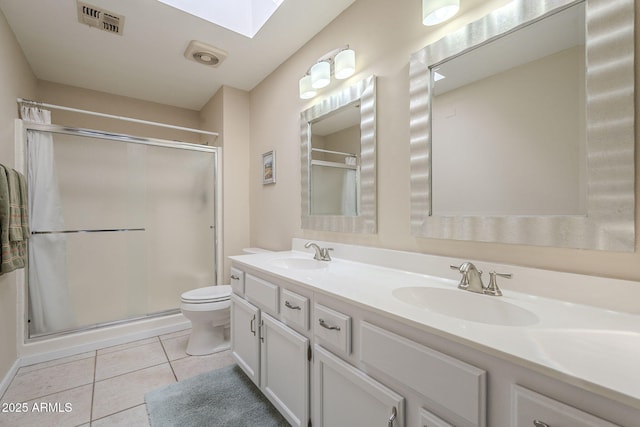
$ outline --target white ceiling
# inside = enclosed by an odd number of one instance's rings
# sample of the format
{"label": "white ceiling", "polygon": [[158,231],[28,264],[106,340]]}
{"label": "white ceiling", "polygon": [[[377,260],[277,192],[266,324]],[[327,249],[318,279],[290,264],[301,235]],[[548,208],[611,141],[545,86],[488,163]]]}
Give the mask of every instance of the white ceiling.
{"label": "white ceiling", "polygon": [[[245,90],[253,88],[351,4],[356,0],[285,0],[271,18],[253,38],[249,38],[178,10],[155,0],[84,0],[89,4],[125,17],[123,35],[116,35],[78,23],[76,0],[0,0],[0,6],[37,78],[45,80],[199,111],[222,84]],[[213,68],[185,59],[184,51],[191,40],[197,40],[224,50],[229,54],[219,67]]]}

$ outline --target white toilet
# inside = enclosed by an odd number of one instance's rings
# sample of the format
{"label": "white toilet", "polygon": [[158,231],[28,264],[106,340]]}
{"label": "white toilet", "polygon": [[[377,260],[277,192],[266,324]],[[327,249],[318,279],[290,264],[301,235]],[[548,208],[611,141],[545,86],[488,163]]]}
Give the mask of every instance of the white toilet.
{"label": "white toilet", "polygon": [[181,313],[192,322],[192,329],[187,346],[186,353],[190,355],[205,355],[229,349],[230,304],[231,286],[226,285],[198,288],[181,294]]}
{"label": "white toilet", "polygon": [[[219,285],[200,288],[188,291],[181,295],[181,313],[192,322],[192,329],[187,346],[186,353],[190,355],[206,355],[222,351],[230,348],[229,334],[230,330],[230,307],[231,285]],[[259,248],[242,249],[244,254],[253,254],[270,251]]]}

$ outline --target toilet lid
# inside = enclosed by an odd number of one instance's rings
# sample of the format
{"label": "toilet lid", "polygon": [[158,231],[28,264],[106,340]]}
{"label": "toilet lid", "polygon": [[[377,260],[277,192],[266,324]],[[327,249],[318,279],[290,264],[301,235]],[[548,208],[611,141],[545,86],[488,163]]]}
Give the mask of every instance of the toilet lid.
{"label": "toilet lid", "polygon": [[186,292],[181,295],[182,302],[199,303],[213,302],[227,300],[230,298],[231,290],[231,286],[227,285],[222,285],[220,286],[212,286],[195,289]]}

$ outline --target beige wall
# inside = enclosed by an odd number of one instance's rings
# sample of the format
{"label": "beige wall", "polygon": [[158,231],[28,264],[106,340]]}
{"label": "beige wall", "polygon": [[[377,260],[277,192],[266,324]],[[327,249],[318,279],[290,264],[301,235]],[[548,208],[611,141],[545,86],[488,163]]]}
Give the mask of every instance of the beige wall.
{"label": "beige wall", "polygon": [[[34,97],[36,92],[36,80],[4,16],[0,10],[0,51],[2,55],[0,62],[0,163],[10,167],[14,167],[14,121],[18,116],[16,97]],[[16,360],[17,354],[17,295],[16,278],[17,274],[22,274],[22,269],[8,274],[0,276],[0,380],[4,377]]]}
{"label": "beige wall", "polygon": [[[200,120],[198,111],[149,102],[127,97],[39,80],[37,90],[37,100],[46,103],[109,114],[191,128],[199,128]],[[94,116],[61,110],[52,109],[52,122],[56,124],[99,130],[138,136],[195,143],[208,142],[213,142],[214,137],[208,136],[203,137],[195,133]]]}
{"label": "beige wall", "polygon": [[224,263],[223,268],[223,284],[228,284],[230,262],[227,256],[236,255],[242,253],[242,249],[248,247],[250,242],[249,233],[249,161],[249,153],[250,131],[249,127],[250,107],[249,93],[227,86],[223,86],[202,109],[200,114],[202,129],[215,130],[221,133],[215,144],[222,147],[223,170],[222,174],[223,186],[223,201],[222,205]]}
{"label": "beige wall", "polygon": [[578,80],[581,69],[584,77],[584,45],[552,54],[435,96],[432,100],[432,124],[434,161],[432,165],[432,208],[434,215],[581,215],[586,213],[585,170],[586,166],[585,110],[584,78]]}
{"label": "beige wall", "polygon": [[[445,25],[432,28],[422,26],[420,22],[420,2],[390,2],[383,0],[359,0],[348,9],[251,92],[251,233],[252,245],[282,250],[289,248],[291,237],[335,241],[472,259],[635,280],[640,280],[640,253],[620,253],[417,238],[411,235],[409,224],[409,135],[408,62],[410,54],[465,24],[478,18],[506,1],[489,1]],[[348,43],[356,52],[356,63],[358,74],[347,81],[344,86],[372,74],[378,75],[377,107],[378,151],[378,234],[364,235],[318,232],[300,229],[300,178],[299,113],[328,94],[343,87],[333,83],[311,101],[298,100],[298,80],[315,60],[329,51]],[[274,148],[278,154],[277,171],[278,181],[276,185],[262,186],[258,178],[260,153]],[[636,174],[640,176],[640,164],[636,162]],[[636,204],[640,203],[640,192],[637,188]],[[640,209],[636,207],[636,215],[640,217]],[[614,294],[611,298],[626,298]],[[546,293],[553,294],[553,288]]]}

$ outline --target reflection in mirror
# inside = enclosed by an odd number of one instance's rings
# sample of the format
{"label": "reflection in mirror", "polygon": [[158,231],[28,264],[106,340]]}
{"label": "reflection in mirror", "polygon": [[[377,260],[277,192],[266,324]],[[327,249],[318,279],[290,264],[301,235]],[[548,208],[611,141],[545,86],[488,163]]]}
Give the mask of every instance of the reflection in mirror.
{"label": "reflection in mirror", "polygon": [[361,136],[360,127],[360,106],[359,101],[343,107],[330,114],[311,122],[311,177],[310,210],[311,215],[335,215],[358,216],[358,195],[360,143]]}
{"label": "reflection in mirror", "polygon": [[375,96],[375,76],[366,79],[331,96],[301,113],[300,122],[301,126],[302,214],[302,228],[329,231],[371,233],[376,231]]}
{"label": "reflection in mirror", "polygon": [[[431,67],[432,83],[432,150],[434,154],[432,165],[433,180],[432,211],[434,215],[586,215],[586,154],[584,32],[584,3],[580,3],[471,51]],[[473,165],[463,172],[450,165]]]}
{"label": "reflection in mirror", "polygon": [[634,1],[609,2],[604,0],[559,0],[552,3],[515,0],[483,18],[415,53],[410,62],[411,216],[413,234],[425,237],[621,251],[633,251],[635,244],[634,215]]}

